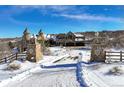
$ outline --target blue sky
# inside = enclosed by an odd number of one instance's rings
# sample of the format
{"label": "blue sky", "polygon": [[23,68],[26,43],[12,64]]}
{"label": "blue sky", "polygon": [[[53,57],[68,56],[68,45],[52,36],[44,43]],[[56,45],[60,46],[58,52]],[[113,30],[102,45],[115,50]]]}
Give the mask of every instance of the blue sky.
{"label": "blue sky", "polygon": [[83,6],[77,5],[66,5],[62,6],[58,5],[51,5],[47,6],[43,5],[39,6],[38,5],[26,6],[19,6],[21,5],[15,6],[2,6],[1,4],[0,9],[0,37],[16,37],[21,36],[25,28],[28,27],[29,31],[33,34],[34,32],[34,34],[38,33],[39,29],[42,29],[44,33],[48,34],[51,33],[62,33],[70,31],[74,32],[93,31],[112,30],[124,30],[124,6],[114,6],[108,5],[110,6],[104,5],[81,5]]}

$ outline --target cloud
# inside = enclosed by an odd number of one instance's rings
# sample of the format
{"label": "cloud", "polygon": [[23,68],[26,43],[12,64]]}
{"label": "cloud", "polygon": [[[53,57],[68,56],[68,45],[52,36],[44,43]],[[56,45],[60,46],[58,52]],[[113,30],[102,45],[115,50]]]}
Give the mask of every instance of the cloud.
{"label": "cloud", "polygon": [[85,6],[73,5],[22,5],[20,6],[13,6],[14,8],[20,10],[24,11],[30,9],[28,10],[36,9],[40,11],[41,11],[42,14],[49,14],[50,15],[52,13],[69,13],[78,14],[83,12],[87,12],[87,11],[90,7],[89,6]]}
{"label": "cloud", "polygon": [[119,18],[106,16],[98,16],[94,15],[82,14],[75,15],[69,14],[54,14],[54,16],[59,16],[72,19],[83,20],[94,20],[98,21],[96,20],[101,21],[107,21],[110,22],[108,21],[119,22],[124,22],[124,19],[123,18]]}
{"label": "cloud", "polygon": [[23,5],[19,6],[14,6],[12,7],[23,9],[38,9],[42,11],[43,10],[47,11],[51,10],[52,11],[56,11],[61,12],[68,11],[76,9],[76,6],[72,5],[71,6],[67,5]]}
{"label": "cloud", "polygon": [[[92,20],[96,21],[94,20],[98,21],[102,21],[105,22],[103,21],[114,22],[124,22],[124,19],[122,18],[117,17],[105,16],[106,15],[102,16],[100,15],[86,14],[88,13],[87,10],[89,10],[89,6],[80,6],[82,7],[78,6],[78,7],[74,5],[19,5],[15,6],[11,6],[11,8],[5,11],[4,11],[3,15],[8,15],[9,17],[14,19],[14,21],[17,20],[15,21],[20,21],[15,19],[11,16],[14,15],[18,15],[22,14],[27,11],[29,11],[35,9],[36,9],[41,12],[39,15],[47,15],[45,14],[52,16],[62,17],[70,19],[81,20],[87,20],[94,21]],[[0,15],[2,15],[1,13]]]}
{"label": "cloud", "polygon": [[46,9],[44,10],[48,9],[51,10],[49,9],[56,11],[60,11],[61,12],[71,10],[75,9],[75,6],[66,6],[60,5],[57,5],[53,6],[40,6],[41,9]]}

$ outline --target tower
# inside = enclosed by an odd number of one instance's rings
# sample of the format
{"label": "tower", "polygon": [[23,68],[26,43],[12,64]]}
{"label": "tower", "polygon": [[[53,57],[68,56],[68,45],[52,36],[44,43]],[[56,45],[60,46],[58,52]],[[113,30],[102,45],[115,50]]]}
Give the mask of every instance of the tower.
{"label": "tower", "polygon": [[28,28],[24,28],[26,29],[24,30],[21,43],[22,43],[21,46],[21,52],[26,51],[27,47],[27,45],[29,42],[31,37],[30,36],[30,32],[29,34]]}
{"label": "tower", "polygon": [[23,40],[27,41],[26,42],[30,40],[30,34],[28,30],[28,28],[26,28],[23,33]]}
{"label": "tower", "polygon": [[37,36],[37,40],[40,41],[45,41],[44,32],[43,34],[42,29],[40,29]]}

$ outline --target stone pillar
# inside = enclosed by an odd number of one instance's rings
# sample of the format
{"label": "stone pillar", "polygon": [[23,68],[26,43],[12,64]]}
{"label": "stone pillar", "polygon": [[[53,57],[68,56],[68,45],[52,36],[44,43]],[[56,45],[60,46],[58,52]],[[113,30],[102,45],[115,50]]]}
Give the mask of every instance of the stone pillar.
{"label": "stone pillar", "polygon": [[41,45],[37,43],[35,44],[28,44],[27,49],[27,59],[28,61],[37,62],[41,60],[43,56],[43,54],[41,50]]}
{"label": "stone pillar", "polygon": [[94,39],[92,43],[91,53],[91,57],[90,61],[93,62],[105,62],[105,50],[107,42],[107,41],[105,37],[99,37],[97,32],[97,35]]}
{"label": "stone pillar", "polygon": [[105,53],[104,48],[105,50],[104,45],[96,45],[98,44],[94,45],[96,44],[92,45],[91,56],[91,61],[94,62],[104,62],[105,60]]}

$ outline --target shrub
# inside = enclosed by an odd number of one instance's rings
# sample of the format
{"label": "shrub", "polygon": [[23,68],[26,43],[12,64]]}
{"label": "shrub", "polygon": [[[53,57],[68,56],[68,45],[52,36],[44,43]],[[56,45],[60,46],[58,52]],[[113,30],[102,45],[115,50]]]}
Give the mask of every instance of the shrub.
{"label": "shrub", "polygon": [[119,75],[123,74],[123,71],[120,67],[116,66],[117,67],[113,67],[113,68],[109,70],[108,74]]}
{"label": "shrub", "polygon": [[7,68],[9,70],[16,70],[21,68],[21,64],[15,63],[10,63]]}

